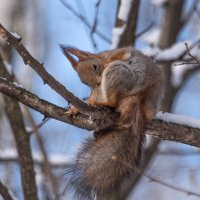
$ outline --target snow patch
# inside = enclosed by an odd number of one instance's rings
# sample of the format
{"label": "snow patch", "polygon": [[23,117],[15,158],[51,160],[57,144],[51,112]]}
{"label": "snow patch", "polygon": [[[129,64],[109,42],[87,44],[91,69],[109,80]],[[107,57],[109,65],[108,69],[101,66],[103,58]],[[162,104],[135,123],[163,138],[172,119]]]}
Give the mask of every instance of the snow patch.
{"label": "snow patch", "polygon": [[172,65],[172,66],[171,70],[172,68],[171,84],[175,87],[181,86],[179,85],[181,84],[183,80],[183,76],[187,70],[192,69],[196,66],[194,65],[189,65],[183,64],[185,65]]}
{"label": "snow patch", "polygon": [[126,25],[121,26],[123,27],[117,27],[113,29],[112,36],[113,34],[112,39],[112,44],[111,49],[113,49],[117,48],[117,47],[119,43],[120,36],[121,36],[124,30]]}
{"label": "snow patch", "polygon": [[127,21],[128,16],[130,11],[131,5],[133,1],[134,0],[122,0],[121,3],[119,10],[118,18],[124,21]]}
{"label": "snow patch", "polygon": [[154,46],[158,46],[159,41],[160,39],[161,29],[157,27],[158,28],[155,28],[149,31],[142,36],[142,40],[150,45]]}
{"label": "snow patch", "polygon": [[198,120],[188,116],[177,114],[173,114],[165,112],[161,112],[163,111],[159,112],[158,112],[156,116],[156,119],[158,119],[162,120],[166,122],[171,122],[177,124],[189,126],[191,127],[200,129],[200,120]]}
{"label": "snow patch", "polygon": [[151,47],[153,48],[146,48],[141,50],[142,53],[150,57],[154,57],[153,58],[157,56],[160,51],[160,49],[156,47]]}
{"label": "snow patch", "polygon": [[[59,154],[53,154],[48,156],[50,164],[54,166],[60,166],[69,164],[73,163],[73,159],[65,155]],[[16,160],[18,159],[18,154],[16,150],[11,148],[6,148],[8,149],[0,149],[0,157],[1,159]],[[35,163],[42,163],[43,159],[42,158],[42,154],[38,152],[33,152],[33,159]]]}
{"label": "snow patch", "polygon": [[17,159],[18,157],[17,151],[14,149],[10,148],[8,149],[0,149],[0,156],[1,158],[12,159]]}
{"label": "snow patch", "polygon": [[0,77],[1,80],[2,78],[2,80],[6,81],[8,80],[4,77]]}
{"label": "snow patch", "polygon": [[[134,0],[122,0],[119,8],[118,17],[117,15],[118,19],[119,19],[125,22],[127,21],[131,6],[131,5],[133,1]],[[113,49],[117,48],[119,41],[120,37],[124,31],[126,26],[126,24],[125,24],[120,27],[116,27],[113,29],[112,36],[112,42],[111,49]]]}
{"label": "snow patch", "polygon": [[[55,166],[64,165],[72,163],[73,160],[65,155],[59,154],[52,154],[54,155],[50,155],[49,154],[48,159],[51,165]],[[34,152],[33,155],[34,162],[42,163],[41,162],[43,161],[42,156],[42,154],[38,152]]]}
{"label": "snow patch", "polygon": [[11,32],[9,33],[13,35],[11,36],[13,36],[17,39],[21,39],[21,35],[20,37],[16,32]]}
{"label": "snow patch", "polygon": [[163,5],[163,4],[167,2],[167,0],[151,0],[151,4],[158,7]]}
{"label": "snow patch", "polygon": [[14,85],[17,87],[22,88],[24,87],[20,84],[16,82],[13,82],[13,86]]}
{"label": "snow patch", "polygon": [[25,128],[28,133],[29,131],[29,133],[33,131],[33,130],[30,126],[26,126]]}
{"label": "snow patch", "polygon": [[166,49],[162,51],[156,56],[156,60],[175,60],[181,56],[179,55],[182,55],[186,50],[185,44],[184,43],[186,42],[178,42],[176,43],[169,48]]}

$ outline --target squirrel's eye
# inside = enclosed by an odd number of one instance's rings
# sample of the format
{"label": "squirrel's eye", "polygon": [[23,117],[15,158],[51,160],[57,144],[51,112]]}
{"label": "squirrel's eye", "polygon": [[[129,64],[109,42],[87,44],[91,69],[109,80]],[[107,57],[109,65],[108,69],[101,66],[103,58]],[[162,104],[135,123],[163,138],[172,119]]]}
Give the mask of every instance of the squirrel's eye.
{"label": "squirrel's eye", "polygon": [[96,71],[98,66],[96,64],[92,64],[92,68]]}

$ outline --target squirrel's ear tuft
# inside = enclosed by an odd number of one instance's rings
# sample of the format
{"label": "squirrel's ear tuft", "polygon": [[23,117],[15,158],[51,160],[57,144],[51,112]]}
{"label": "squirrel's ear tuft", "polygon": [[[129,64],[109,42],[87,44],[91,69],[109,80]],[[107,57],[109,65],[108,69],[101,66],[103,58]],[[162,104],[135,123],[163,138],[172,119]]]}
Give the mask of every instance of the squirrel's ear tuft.
{"label": "squirrel's ear tuft", "polygon": [[[75,50],[77,48],[71,47],[73,46],[60,44],[59,45],[64,54],[69,53],[71,53],[71,51]],[[73,54],[74,53],[72,53],[72,54]]]}
{"label": "squirrel's ear tuft", "polygon": [[70,62],[74,69],[76,70],[78,62],[71,54],[71,49],[75,49],[73,48],[72,47],[61,44],[59,45],[64,54]]}
{"label": "squirrel's ear tuft", "polygon": [[60,45],[61,48],[64,52],[64,54],[72,54],[72,55],[77,57],[79,60],[80,61],[84,61],[89,59],[93,57],[91,56],[94,55],[86,51],[83,51],[79,49],[75,48],[71,46]]}
{"label": "squirrel's ear tuft", "polygon": [[61,44],[59,44],[60,47],[63,52],[65,51],[66,47],[65,45]]}

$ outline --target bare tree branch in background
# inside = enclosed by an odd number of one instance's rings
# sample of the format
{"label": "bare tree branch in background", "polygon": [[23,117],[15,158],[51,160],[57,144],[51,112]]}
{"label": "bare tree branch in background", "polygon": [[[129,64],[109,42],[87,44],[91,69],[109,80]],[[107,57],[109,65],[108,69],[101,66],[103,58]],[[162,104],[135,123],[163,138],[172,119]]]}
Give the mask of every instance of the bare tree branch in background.
{"label": "bare tree branch in background", "polygon": [[119,45],[118,43],[118,48],[126,46],[130,46],[134,45],[135,41],[136,30],[137,24],[138,14],[139,12],[140,0],[136,0],[132,1],[131,7],[130,9],[128,18],[126,23],[125,28],[120,38]]}
{"label": "bare tree branch in background", "polygon": [[[35,200],[39,199],[37,197],[37,192],[35,178],[35,173],[33,167],[33,163],[30,145],[29,137],[25,129],[25,125],[24,124],[22,115],[18,102],[6,96],[4,96],[5,104],[5,110],[11,126],[14,136],[18,152],[19,158],[20,168],[22,180],[22,184],[24,197],[26,199]],[[8,79],[9,81],[10,77],[3,64],[3,62],[0,56],[0,75]]]}
{"label": "bare tree branch in background", "polygon": [[[56,178],[52,172],[47,153],[46,152],[45,147],[43,143],[43,141],[40,135],[39,129],[37,128],[34,120],[27,106],[23,109],[25,110],[25,114],[27,117],[27,118],[30,123],[32,128],[33,128],[38,144],[39,147],[41,152],[42,158],[44,162],[43,162],[41,167],[42,167],[43,174],[47,175],[46,176],[47,182],[50,183],[53,195],[55,200],[58,200],[59,193],[58,192],[58,184]],[[46,195],[51,195],[49,194],[48,194]],[[48,197],[51,198],[51,196]]]}
{"label": "bare tree branch in background", "polygon": [[192,16],[196,10],[199,2],[199,0],[195,0],[191,6],[190,10],[189,10],[187,14],[186,12],[186,14],[183,18],[181,23],[181,27],[184,27],[190,20]]}
{"label": "bare tree branch in background", "polygon": [[8,190],[6,187],[7,186],[3,186],[5,185],[0,181],[0,197],[1,195],[4,199],[5,200],[13,200],[13,199]]}
{"label": "bare tree branch in background", "polygon": [[[90,24],[86,18],[78,12],[69,4],[64,0],[60,0],[63,5],[71,12],[79,19],[91,30],[92,30],[92,25],[90,25]],[[98,30],[96,29],[95,33],[102,39],[106,42],[110,44],[111,42],[110,38],[106,38],[108,37],[106,36]]]}
{"label": "bare tree branch in background", "polygon": [[94,38],[94,33],[97,32],[98,18],[99,12],[101,1],[102,0],[97,0],[96,7],[95,5],[96,9],[95,16],[91,31],[90,33],[91,39],[93,43],[95,50],[97,47],[97,45]]}

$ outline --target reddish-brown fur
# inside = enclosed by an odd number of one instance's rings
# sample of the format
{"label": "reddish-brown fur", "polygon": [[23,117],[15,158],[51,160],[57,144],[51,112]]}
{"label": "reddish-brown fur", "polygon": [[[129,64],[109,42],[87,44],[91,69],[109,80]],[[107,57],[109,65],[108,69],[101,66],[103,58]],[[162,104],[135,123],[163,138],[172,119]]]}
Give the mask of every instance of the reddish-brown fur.
{"label": "reddish-brown fur", "polygon": [[[130,47],[103,52],[99,54],[92,54],[76,49],[67,47],[64,52],[78,74],[83,83],[85,83],[91,87],[91,94],[88,100],[88,103],[95,106],[104,106],[113,107],[115,111],[120,113],[119,119],[116,121],[115,126],[107,130],[100,130],[101,135],[94,139],[87,140],[77,155],[75,164],[67,169],[67,173],[69,177],[68,187],[74,190],[77,196],[81,199],[91,200],[95,198],[98,200],[111,200],[116,199],[116,194],[122,189],[122,185],[126,183],[138,167],[140,161],[142,145],[144,137],[144,128],[145,122],[152,119],[155,115],[157,106],[161,93],[161,89],[162,83],[160,71],[153,61],[139,52]],[[79,60],[77,62],[70,54],[77,56]]]}

